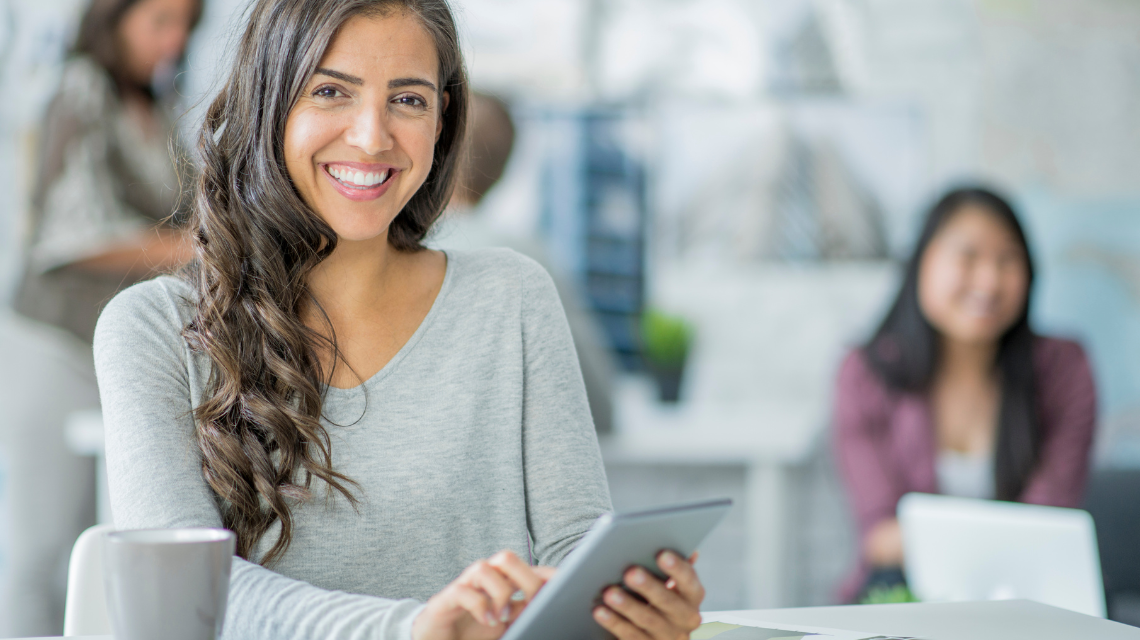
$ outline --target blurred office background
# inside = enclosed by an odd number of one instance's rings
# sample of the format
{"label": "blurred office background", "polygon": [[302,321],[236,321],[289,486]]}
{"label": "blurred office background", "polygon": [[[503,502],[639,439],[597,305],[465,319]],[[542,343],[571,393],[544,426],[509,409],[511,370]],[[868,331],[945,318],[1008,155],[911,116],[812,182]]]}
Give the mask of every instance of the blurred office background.
{"label": "blurred office background", "polygon": [[[828,604],[855,558],[854,537],[827,443],[834,372],[846,349],[864,339],[885,308],[926,204],[960,180],[982,180],[1013,194],[1039,261],[1035,327],[1081,340],[1091,356],[1100,393],[1097,469],[1140,468],[1140,3],[1114,0],[455,0],[474,87],[508,100],[518,131],[504,176],[480,207],[501,234],[540,237],[553,265],[580,288],[622,370],[615,385],[613,430],[601,437],[617,508],[718,495],[733,495],[741,506],[707,544],[702,561],[710,609]],[[32,133],[53,91],[83,0],[0,0],[0,292],[9,297],[20,260]],[[181,85],[187,109],[182,128],[190,136],[241,23],[244,0],[207,0]],[[647,307],[687,320],[694,334],[676,405],[661,403],[643,362],[640,315]],[[4,572],[6,519],[0,501],[0,572]],[[0,453],[0,489],[9,484]]]}

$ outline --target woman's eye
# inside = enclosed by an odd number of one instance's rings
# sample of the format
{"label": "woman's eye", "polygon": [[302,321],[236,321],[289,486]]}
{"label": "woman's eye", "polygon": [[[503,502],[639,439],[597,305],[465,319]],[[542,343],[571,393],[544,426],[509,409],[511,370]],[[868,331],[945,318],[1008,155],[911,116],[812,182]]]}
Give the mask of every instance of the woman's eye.
{"label": "woman's eye", "polygon": [[337,88],[324,86],[326,87],[320,87],[314,91],[312,95],[315,97],[326,98],[335,98],[342,94],[336,89]]}
{"label": "woman's eye", "polygon": [[397,104],[419,108],[426,107],[426,102],[420,97],[412,95],[406,95],[398,97],[394,100]]}

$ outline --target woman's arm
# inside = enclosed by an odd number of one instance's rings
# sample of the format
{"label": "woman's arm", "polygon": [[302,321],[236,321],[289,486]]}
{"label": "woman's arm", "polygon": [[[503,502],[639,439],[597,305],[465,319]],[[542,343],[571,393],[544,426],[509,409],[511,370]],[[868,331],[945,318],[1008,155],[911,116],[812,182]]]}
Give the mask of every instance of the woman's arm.
{"label": "woman's arm", "polygon": [[1079,507],[1083,498],[1090,462],[1090,455],[1097,414],[1096,388],[1088,360],[1079,343],[1050,339],[1044,351],[1037,354],[1039,418],[1043,439],[1036,469],[1021,497],[1021,502],[1064,507]]}
{"label": "woman's arm", "polygon": [[523,439],[524,472],[528,525],[533,541],[534,560],[539,564],[556,565],[568,554],[599,516],[612,510],[607,483],[578,361],[566,318],[551,278],[535,261],[516,254],[519,263],[522,339],[524,356]]}
{"label": "woman's arm", "polygon": [[[95,359],[104,413],[108,477],[115,523],[121,529],[160,527],[222,526],[215,495],[203,479],[192,416],[190,366],[179,332],[184,322],[178,308],[182,291],[171,290],[172,279],[152,280],[126,290],[109,303],[99,321],[95,337]],[[227,638],[277,640],[410,639],[411,624],[423,605],[413,600],[392,600],[325,590],[275,573],[261,566],[235,558],[224,633]]]}
{"label": "woman's arm", "polygon": [[124,276],[133,279],[140,279],[151,273],[173,271],[193,259],[193,250],[186,233],[178,230],[162,228],[155,228],[148,231],[144,231],[133,237],[114,242],[95,255],[72,262],[68,267],[106,274]]}
{"label": "woman's arm", "polygon": [[[541,564],[557,564],[567,555],[599,516],[612,509],[600,453],[578,362],[565,314],[550,276],[536,262],[520,256],[521,305],[524,355],[523,442],[528,524],[534,543],[534,554]],[[699,607],[705,592],[689,560],[664,551],[658,558],[659,567],[670,579],[664,583],[643,568],[632,568],[624,575],[624,588],[607,588],[603,605],[594,608],[595,621],[621,640],[653,640],[685,637],[700,624]]]}
{"label": "woman's arm", "polygon": [[885,449],[887,443],[885,439],[887,417],[883,409],[886,401],[882,387],[864,361],[861,352],[850,353],[841,366],[838,378],[835,399],[835,448],[842,477],[857,520],[864,560],[874,564],[889,565],[901,563],[902,549],[895,513],[899,496],[892,479]]}

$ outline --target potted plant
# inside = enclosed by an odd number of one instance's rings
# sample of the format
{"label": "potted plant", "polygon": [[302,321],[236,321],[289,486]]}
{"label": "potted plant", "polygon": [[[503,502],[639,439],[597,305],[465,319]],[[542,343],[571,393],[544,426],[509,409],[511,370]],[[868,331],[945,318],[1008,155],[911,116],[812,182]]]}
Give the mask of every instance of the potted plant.
{"label": "potted plant", "polygon": [[654,308],[648,308],[642,313],[641,322],[642,355],[647,369],[654,378],[658,386],[660,401],[672,403],[677,402],[684,368],[694,333],[692,326],[683,318],[673,316]]}

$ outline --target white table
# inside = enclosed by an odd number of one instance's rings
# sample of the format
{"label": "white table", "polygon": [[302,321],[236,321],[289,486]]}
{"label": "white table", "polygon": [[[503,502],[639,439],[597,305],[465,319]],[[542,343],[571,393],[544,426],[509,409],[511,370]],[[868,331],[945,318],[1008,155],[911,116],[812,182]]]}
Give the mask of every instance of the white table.
{"label": "white table", "polygon": [[[974,603],[881,605],[758,610],[732,612],[735,616],[775,623],[848,629],[874,633],[913,636],[931,640],[1140,640],[1140,629],[1028,601],[1003,601]],[[109,636],[88,636],[89,640],[114,640]]]}
{"label": "white table", "polygon": [[735,616],[775,623],[836,628],[939,640],[1140,640],[1140,628],[1133,627],[1029,601],[1008,601],[929,604],[872,605],[763,610],[733,612]]}

